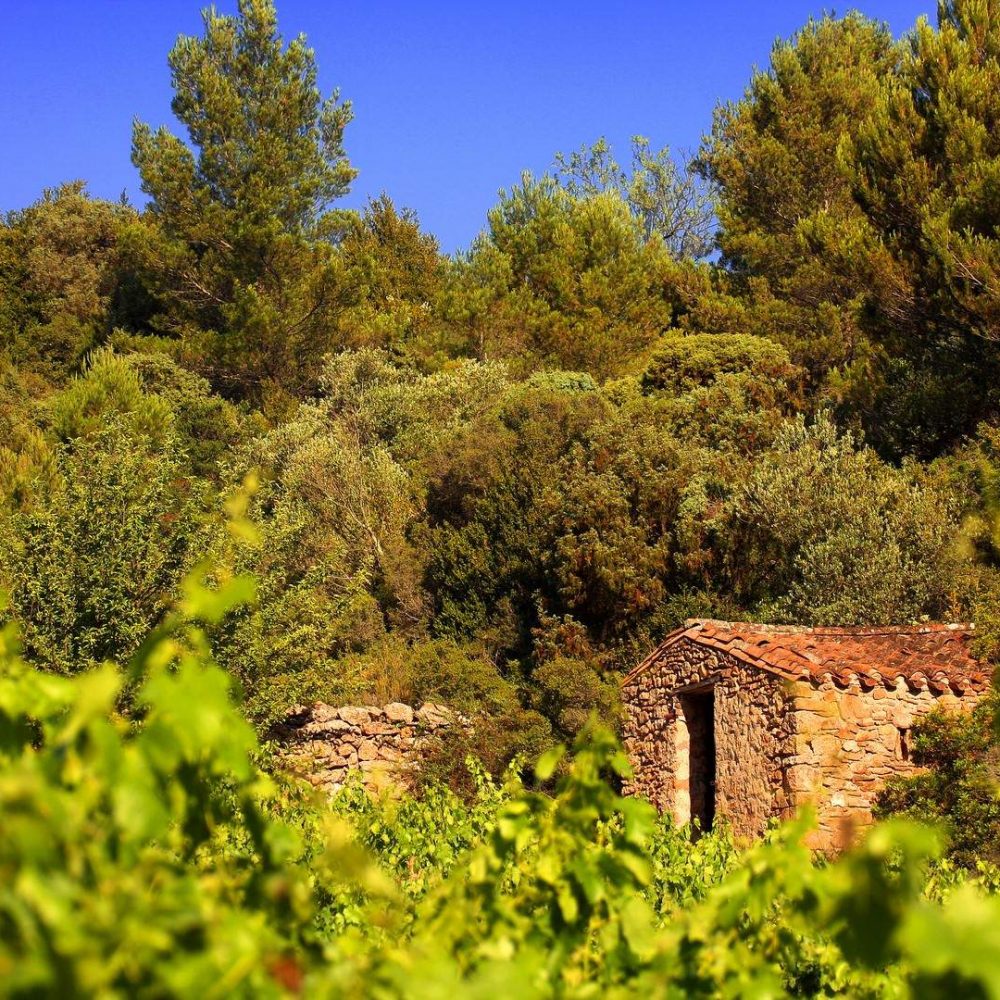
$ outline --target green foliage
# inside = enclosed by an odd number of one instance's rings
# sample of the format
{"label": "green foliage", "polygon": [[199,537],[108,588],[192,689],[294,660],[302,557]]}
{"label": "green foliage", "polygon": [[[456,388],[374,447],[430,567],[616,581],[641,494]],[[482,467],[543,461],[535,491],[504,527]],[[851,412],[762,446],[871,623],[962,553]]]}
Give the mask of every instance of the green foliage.
{"label": "green foliage", "polygon": [[893,779],[879,794],[876,815],[902,814],[926,822],[945,822],[949,832],[949,855],[959,864],[974,870],[984,861],[997,862],[1000,858],[1000,802],[997,797],[997,779],[1000,774],[1000,755],[996,743],[996,705],[989,700],[967,716],[936,712],[920,720],[913,730],[911,752],[914,763],[925,769],[913,777]]}
{"label": "green foliage", "polygon": [[[331,811],[267,780],[252,761],[256,740],[229,700],[227,675],[212,662],[200,623],[214,625],[254,592],[244,577],[216,591],[188,580],[183,603],[141,646],[125,671],[111,664],[71,678],[55,678],[24,663],[9,625],[0,635],[0,869],[0,970],[13,993],[122,993],[309,995],[477,995],[502,981],[532,996],[624,995],[650,991],[689,996],[828,993],[871,995],[995,990],[997,902],[966,882],[937,902],[921,897],[926,863],[936,851],[933,834],[902,824],[876,829],[859,851],[819,868],[799,844],[804,824],[784,828],[742,858],[717,834],[692,844],[683,832],[658,824],[649,804],[617,796],[608,777],[627,773],[627,764],[611,735],[596,729],[582,738],[551,796],[522,788],[511,769],[501,786],[473,766],[477,791],[470,807],[439,787],[422,798],[377,804],[355,789],[344,792]],[[538,760],[536,779],[549,782],[563,755],[555,750]],[[139,717],[130,723],[114,713],[126,683]]]}
{"label": "green foliage", "polygon": [[29,655],[59,671],[78,669],[109,656],[126,657],[175,596],[181,577],[205,544],[218,455],[242,435],[242,420],[231,406],[212,394],[207,384],[162,356],[118,355],[104,348],[91,353],[81,374],[26,414],[3,468],[4,502],[0,507],[0,552],[4,553],[0,578],[11,595],[13,612],[22,625]]}
{"label": "green foliage", "polygon": [[437,336],[435,306],[442,292],[446,268],[435,238],[421,231],[415,213],[407,210],[399,211],[386,194],[370,201],[361,217],[353,217],[339,245],[339,261],[345,272],[341,280],[354,300],[338,315],[339,343],[349,347],[373,346],[406,351],[419,357],[432,350]]}
{"label": "green foliage", "polygon": [[956,0],[941,5],[938,31],[922,20],[912,34],[898,75],[886,80],[873,110],[856,137],[853,154],[855,193],[869,218],[886,241],[884,259],[895,273],[883,289],[892,299],[875,298],[885,323],[891,313],[897,336],[931,338],[976,336],[990,341],[1000,339],[992,290],[996,250],[990,205],[1000,149],[990,124],[996,114],[999,40],[995,4],[981,0]]}
{"label": "green foliage", "polygon": [[898,55],[888,28],[854,13],[841,19],[827,17],[809,22],[789,40],[775,43],[768,68],[754,72],[743,99],[720,106],[700,158],[701,168],[718,191],[719,241],[725,265],[745,303],[744,320],[753,332],[765,333],[785,345],[795,362],[805,366],[819,384],[831,368],[866,363],[866,342],[857,311],[865,284],[839,266],[839,257],[867,239],[863,215],[853,202],[850,186],[837,159],[838,145],[875,101],[881,80],[891,72]]}
{"label": "green foliage", "polygon": [[500,780],[494,780],[475,758],[468,757],[466,763],[472,784],[472,794],[464,800],[441,783],[427,782],[418,796],[374,799],[358,784],[348,786],[335,797],[331,804],[333,813],[349,823],[358,842],[368,850],[408,896],[419,900],[462,867],[469,852],[489,837],[496,824],[498,813],[513,796],[523,793],[525,787],[518,775],[523,761],[513,759]]}
{"label": "green foliage", "polygon": [[[628,766],[605,726],[616,723],[618,676],[689,614],[840,624],[976,617],[982,655],[1000,650],[1000,475],[995,226],[998,12],[992,0],[944,2],[937,31],[922,21],[903,45],[862,15],[816,20],[777,46],[740,101],[720,108],[697,165],[717,199],[719,260],[704,262],[714,224],[689,166],[637,138],[625,169],[602,140],[502,194],[470,252],[451,258],[385,195],[357,215],[331,208],[355,176],[342,146],[351,106],[321,99],[313,55],[300,37],[284,44],[269,0],[242,0],[234,17],[208,10],[202,37],[180,39],[170,55],[175,111],[188,140],[136,124],[132,153],[151,203],[141,215],[67,184],[0,223],[0,581],[25,647],[18,657],[10,625],[0,633],[0,978],[12,994],[437,996],[999,995],[996,899],[996,752],[985,709],[970,720],[927,719],[912,750],[927,772],[886,789],[882,808],[944,823],[952,856],[926,872],[939,847],[927,828],[894,822],[840,862],[816,866],[800,843],[806,818],[741,855],[721,830],[695,842],[616,790]],[[261,730],[300,700],[441,701],[469,716],[426,766],[420,795],[377,801],[352,786],[330,807],[252,763],[264,758],[229,690]]]}
{"label": "green foliage", "polygon": [[10,595],[12,614],[22,627],[27,654],[38,663],[60,674],[89,668],[109,657],[128,658],[170,604],[183,573],[205,543],[200,523],[205,504],[202,484],[188,481],[176,451],[160,449],[118,421],[110,419],[102,430],[54,449],[52,480],[27,507],[0,516],[0,584]]}
{"label": "green foliage", "polygon": [[670,324],[672,314],[668,281],[674,263],[660,238],[645,240],[641,225],[619,193],[609,190],[584,197],[576,197],[550,177],[537,180],[525,173],[521,184],[502,194],[499,204],[488,213],[488,230],[476,242],[468,258],[457,265],[445,313],[466,352],[480,358],[504,357],[518,368],[557,367],[587,371],[599,379],[625,371],[634,357],[643,353]]}
{"label": "green foliage", "polygon": [[787,354],[779,345],[768,339],[743,335],[697,334],[668,340],[653,355],[642,379],[643,388],[679,394],[710,386],[726,375],[744,373],[753,376],[763,385],[774,385],[772,404],[787,393],[787,379],[794,373]]}
{"label": "green foliage", "polygon": [[60,441],[67,442],[97,436],[110,422],[118,422],[133,436],[147,438],[156,449],[162,448],[173,435],[173,410],[166,401],[144,391],[138,372],[127,360],[117,357],[108,349],[95,351],[88,359],[83,374],[72,380],[64,390],[53,398],[50,408],[53,432]]}
{"label": "green foliage", "polygon": [[840,402],[842,418],[864,428],[870,441],[884,454],[935,456],[997,412],[997,355],[991,277],[996,257],[991,209],[997,151],[991,123],[995,117],[997,26],[995,5],[979,0],[941,4],[938,29],[921,20],[903,44],[894,43],[887,29],[856,14],[812,22],[773,51],[769,70],[755,73],[743,100],[720,108],[701,157],[702,169],[718,188],[722,260],[737,300],[718,304],[753,331],[778,339],[811,374],[813,389]]}
{"label": "green foliage", "polygon": [[[970,598],[952,544],[966,502],[915,466],[894,470],[822,419],[811,431],[785,420],[797,373],[782,348],[762,338],[707,334],[670,337],[654,354],[642,378],[621,379],[599,388],[575,373],[540,372],[519,383],[494,366],[467,363],[424,376],[376,351],[341,355],[324,371],[324,398],[253,448],[239,469],[261,464],[280,470],[261,496],[286,495],[302,532],[276,562],[275,594],[287,593],[293,579],[282,574],[301,557],[312,560],[309,531],[326,547],[362,518],[348,506],[367,497],[382,555],[367,532],[359,532],[343,551],[357,552],[357,593],[379,618],[352,619],[343,606],[316,613],[328,635],[344,624],[360,660],[340,640],[291,643],[281,657],[285,665],[319,652],[311,691],[353,691],[385,629],[404,638],[388,644],[397,680],[378,681],[377,691],[404,691],[410,685],[398,653],[426,633],[481,647],[520,686],[521,705],[540,708],[559,731],[571,736],[591,708],[607,713],[600,680],[609,666],[623,667],[688,612],[797,617],[809,620],[905,621],[950,610]],[[585,631],[587,652],[556,648],[539,657],[537,628],[546,616],[569,617]],[[592,662],[578,674],[583,691],[564,701],[536,669],[545,658]],[[369,459],[352,472],[342,463],[359,450],[381,455],[395,485],[381,479]],[[270,531],[281,506],[259,505],[266,532]],[[277,621],[283,642],[294,619],[268,613],[261,621]],[[255,644],[242,640],[234,649],[234,664]],[[333,563],[329,553],[321,559],[328,581]]]}
{"label": "green foliage", "polygon": [[183,449],[185,459],[193,474],[216,482],[220,476],[220,464],[229,451],[237,446],[260,426],[259,419],[240,411],[230,403],[212,392],[208,382],[175,362],[166,355],[135,353],[126,356],[125,361],[138,377],[144,393],[162,402],[169,411],[172,428]]}
{"label": "green foliage", "polygon": [[532,679],[539,692],[542,713],[553,721],[556,735],[563,740],[575,738],[595,716],[605,724],[610,724],[617,720],[620,705],[617,679],[614,675],[606,679],[597,664],[564,656],[558,656],[542,663],[533,671]]}
{"label": "green foliage", "polygon": [[114,323],[126,323],[139,309],[125,246],[128,229],[135,224],[136,214],[129,206],[90,198],[82,182],[73,182],[44,192],[42,199],[24,210],[9,214],[0,227],[0,352],[26,371],[31,371],[57,382],[65,378],[90,348],[105,341]]}
{"label": "green foliage", "polygon": [[206,11],[204,38],[180,38],[169,57],[174,88],[173,112],[188,130],[190,146],[166,130],[135,124],[132,155],[151,203],[149,215],[162,234],[151,231],[139,247],[165,307],[157,326],[193,342],[189,348],[227,391],[249,393],[261,398],[270,384],[296,391],[308,378],[308,370],[331,345],[325,336],[336,283],[331,247],[322,240],[339,230],[342,217],[325,209],[346,191],[355,174],[343,151],[343,133],[352,116],[350,105],[320,98],[313,55],[301,37],[283,45],[271,0],[241,0],[236,17]]}
{"label": "green foliage", "polygon": [[673,159],[668,148],[652,151],[647,137],[633,136],[631,144],[631,174],[615,161],[607,141],[602,137],[590,148],[585,147],[569,155],[556,154],[557,177],[574,197],[590,197],[605,191],[614,191],[624,199],[640,223],[646,240],[658,235],[678,260],[705,258],[712,252],[713,213],[708,195],[699,185],[697,176],[690,161]]}
{"label": "green foliage", "polygon": [[514,686],[501,677],[496,666],[481,650],[473,646],[462,646],[450,639],[425,639],[406,645],[388,642],[379,645],[357,659],[362,661],[359,684],[362,692],[376,702],[401,701],[417,705],[426,701],[443,703],[462,712],[473,713],[479,711],[498,713],[516,708],[517,702]]}
{"label": "green foliage", "polygon": [[0,499],[0,510],[27,503],[36,492],[53,478],[53,456],[50,443],[38,425],[39,401],[48,389],[48,385],[22,369],[16,369],[0,360],[0,442]]}
{"label": "green foliage", "polygon": [[[930,453],[972,429],[977,421],[996,411],[1000,332],[995,295],[997,247],[992,206],[1000,153],[993,125],[997,112],[998,53],[1000,42],[996,5],[986,0],[959,0],[939,5],[939,30],[920,20],[908,40],[898,72],[883,80],[870,109],[844,151],[855,198],[877,238],[863,248],[859,265],[869,289],[866,304],[873,334],[898,361],[885,378],[891,388],[889,413],[899,412],[892,400],[902,395],[911,411],[900,415],[897,437],[914,449]],[[901,374],[911,385],[901,385]]]}
{"label": "green foliage", "polygon": [[[840,435],[828,419],[822,418],[810,427],[801,421],[789,424],[731,501],[729,539],[733,580],[764,618],[824,624],[899,622],[915,621],[923,614],[939,615],[945,610],[948,589],[937,568],[946,566],[959,523],[954,501],[923,480],[919,468],[894,469],[881,463],[871,450],[857,447],[849,435]],[[774,593],[775,580],[782,580],[783,595]]]}
{"label": "green foliage", "polygon": [[[109,664],[68,680],[40,673],[17,658],[14,634],[8,626],[0,640],[0,795],[4,819],[0,842],[0,969],[11,995],[156,994],[205,995],[215,988],[244,995],[279,995],[282,956],[299,942],[309,911],[310,886],[300,873],[285,867],[297,849],[287,830],[267,821],[260,808],[261,778],[250,761],[254,733],[229,702],[227,675],[206,658],[204,639],[193,622],[214,615],[213,603],[232,603],[237,592],[204,595],[188,605],[188,621],[176,616],[148,641],[126,671]],[[126,684],[136,685],[134,704],[144,717],[139,727],[117,716],[114,710]]]}
{"label": "green foliage", "polygon": [[257,526],[256,538],[248,545],[220,530],[216,550],[223,562],[254,572],[259,581],[259,603],[239,616],[216,639],[217,653],[248,688],[255,716],[278,715],[298,699],[301,685],[337,690],[334,660],[352,649],[360,649],[383,636],[388,622],[420,616],[422,596],[413,584],[412,556],[404,533],[414,513],[407,477],[383,446],[364,443],[317,408],[306,405],[298,417],[238,451],[230,460],[231,481],[261,467],[267,474],[252,499],[248,513]]}
{"label": "green foliage", "polygon": [[467,762],[472,758],[490,773],[498,776],[520,755],[536,756],[552,744],[552,728],[545,714],[523,706],[517,678],[501,668],[483,647],[472,644],[462,645],[449,638],[419,638],[406,642],[397,630],[359,652],[345,654],[319,678],[313,676],[308,695],[328,701],[337,699],[382,705],[396,700],[417,706],[425,702],[440,703],[467,716],[472,722],[472,728],[452,731],[429,751],[421,771],[421,781],[431,787],[437,780],[464,794],[471,795],[478,786],[478,771]]}
{"label": "green foliage", "polygon": [[[994,947],[990,934],[968,955],[969,941],[959,944],[963,927],[985,927],[997,904],[966,884],[942,905],[921,900],[924,865],[935,850],[933,834],[900,824],[875,831],[863,849],[832,866],[817,868],[797,841],[803,828],[787,827],[741,858],[719,836],[694,844],[681,832],[657,824],[647,804],[616,797],[603,775],[626,767],[612,740],[594,732],[582,743],[553,796],[511,791],[498,800],[494,823],[466,860],[439,884],[425,880],[427,828],[436,824],[439,840],[482,823],[481,812],[456,817],[454,806],[444,802],[436,819],[421,811],[414,818],[417,836],[384,832],[383,817],[401,818],[408,807],[361,822],[368,843],[384,844],[388,860],[420,900],[409,921],[406,950],[373,949],[340,982],[385,995],[433,995],[445,983],[472,996],[515,980],[523,993],[534,996],[634,995],[638,991],[683,996],[841,994],[872,997],[894,991],[920,996],[958,983],[963,990],[989,989],[995,974],[988,963]],[[537,777],[548,779],[560,757],[550,753],[538,763]],[[443,847],[443,867],[450,868],[452,855]]]}

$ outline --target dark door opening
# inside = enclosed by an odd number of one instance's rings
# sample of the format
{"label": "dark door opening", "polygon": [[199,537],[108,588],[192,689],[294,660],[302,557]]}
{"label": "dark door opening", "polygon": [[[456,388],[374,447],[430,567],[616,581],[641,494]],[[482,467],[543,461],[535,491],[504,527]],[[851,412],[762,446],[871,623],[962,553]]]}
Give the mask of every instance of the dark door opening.
{"label": "dark door opening", "polygon": [[716,752],[714,728],[714,687],[701,691],[688,693],[681,696],[682,708],[688,729],[689,739],[689,788],[692,823],[697,820],[701,832],[711,831],[714,822],[716,802]]}

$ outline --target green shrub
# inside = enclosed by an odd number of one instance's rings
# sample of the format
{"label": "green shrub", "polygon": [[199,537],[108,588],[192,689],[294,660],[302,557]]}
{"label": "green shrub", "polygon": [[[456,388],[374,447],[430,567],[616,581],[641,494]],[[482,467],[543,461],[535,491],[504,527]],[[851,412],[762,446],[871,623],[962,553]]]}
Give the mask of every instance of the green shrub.
{"label": "green shrub", "polygon": [[926,770],[911,777],[892,779],[878,796],[876,812],[879,816],[902,814],[927,822],[944,822],[949,835],[949,856],[962,866],[975,870],[982,861],[1000,862],[1000,750],[996,737],[996,703],[992,698],[967,716],[935,712],[918,721],[913,733],[912,760]]}
{"label": "green shrub", "polygon": [[742,601],[764,619],[829,625],[902,623],[943,615],[950,596],[947,568],[961,518],[954,498],[936,487],[914,465],[898,469],[883,463],[871,450],[858,445],[849,434],[841,434],[830,420],[823,416],[810,426],[801,419],[786,424],[771,450],[763,454],[729,501],[724,533],[732,582]]}
{"label": "green shrub", "polygon": [[[184,616],[174,615],[147,641],[126,671],[111,664],[71,677],[52,677],[18,659],[12,627],[0,631],[0,906],[0,980],[10,996],[206,996],[216,989],[231,995],[280,996],[300,972],[314,892],[304,872],[289,866],[299,849],[289,829],[266,819],[261,807],[262,778],[249,759],[255,744],[252,730],[229,701],[227,675],[207,659],[205,639],[194,623],[216,620],[225,608],[248,594],[246,581],[234,582],[229,590],[213,594],[188,585]],[[114,707],[126,685],[135,685],[134,704],[143,717],[139,726],[117,716]],[[322,882],[322,858],[315,867]]]}
{"label": "green shrub", "polygon": [[496,665],[481,647],[460,644],[450,639],[420,639],[408,644],[397,637],[385,640],[365,651],[345,658],[340,665],[344,672],[353,678],[355,695],[370,703],[384,704],[391,701],[400,701],[416,705],[426,701],[439,702],[465,713],[501,712],[517,705],[517,688],[502,676]]}
{"label": "green shrub", "polygon": [[611,728],[617,723],[620,710],[619,684],[617,676],[605,677],[594,662],[585,659],[557,656],[544,662],[533,672],[532,681],[538,692],[539,708],[545,717],[552,720],[556,737],[562,741],[574,739],[594,717]]}
{"label": "green shrub", "polygon": [[787,390],[787,383],[795,372],[787,351],[779,344],[765,337],[742,334],[700,334],[674,335],[656,349],[642,377],[642,385],[645,390],[657,390],[678,395],[709,386],[728,375],[747,374],[774,390]]}
{"label": "green shrub", "polygon": [[52,428],[59,440],[68,442],[97,435],[111,422],[118,422],[135,436],[147,438],[155,447],[163,447],[173,436],[174,412],[165,400],[145,392],[138,372],[126,359],[115,355],[110,349],[102,349],[91,353],[82,375],[71,380],[65,389],[53,398],[50,405]]}
{"label": "green shrub", "polygon": [[[483,996],[500,988],[539,997],[655,995],[990,995],[998,989],[1000,903],[967,882],[951,886],[937,903],[921,894],[936,837],[919,827],[902,823],[876,828],[862,848],[829,865],[816,866],[800,841],[808,820],[783,827],[742,857],[717,833],[697,842],[659,822],[648,803],[618,797],[613,780],[627,773],[627,762],[610,734],[595,729],[579,740],[551,795],[522,788],[511,771],[501,786],[476,769],[477,796],[468,807],[439,787],[422,798],[378,803],[351,789],[329,810],[316,800],[268,780],[252,760],[258,749],[252,730],[229,701],[229,678],[211,661],[201,623],[213,625],[253,590],[245,578],[213,592],[188,579],[180,612],[169,614],[124,670],[110,663],[90,672],[57,678],[20,660],[12,627],[0,629],[0,973],[6,993],[17,995],[324,996]],[[125,684],[131,686],[137,717],[124,721],[114,710]],[[561,761],[559,751],[539,760],[535,780],[549,783]]]}
{"label": "green shrub", "polygon": [[36,662],[55,672],[66,673],[87,669],[107,658],[127,659],[175,599],[181,579],[205,544],[203,520],[207,504],[204,485],[188,478],[177,452],[158,448],[117,421],[108,421],[104,428],[55,450],[53,482],[25,508],[0,517],[0,585],[9,592],[12,615],[21,625],[27,654]]}

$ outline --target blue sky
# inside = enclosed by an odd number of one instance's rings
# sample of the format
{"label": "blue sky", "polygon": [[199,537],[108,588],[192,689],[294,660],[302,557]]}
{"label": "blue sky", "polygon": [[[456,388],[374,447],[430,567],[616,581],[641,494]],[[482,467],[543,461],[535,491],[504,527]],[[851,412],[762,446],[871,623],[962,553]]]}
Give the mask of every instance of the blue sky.
{"label": "blue sky", "polygon": [[[694,147],[710,125],[713,106],[742,93],[752,65],[766,63],[771,44],[823,10],[822,0],[603,2],[414,3],[278,0],[280,25],[286,37],[304,31],[317,54],[321,84],[353,99],[356,117],[347,134],[348,155],[362,172],[348,202],[358,206],[383,191],[413,210],[448,252],[470,244],[500,188],[516,182],[522,170],[545,171],[557,150],[572,150],[604,134],[624,153],[630,134],[647,134],[657,146]],[[200,0],[0,0],[0,212],[25,206],[46,187],[75,178],[86,179],[93,195],[116,198],[124,189],[135,202],[143,200],[129,157],[131,122],[134,116],[154,124],[172,123],[166,55],[178,33],[200,33]],[[934,0],[864,0],[858,5],[865,14],[887,21],[897,35],[907,30],[921,13],[933,17]],[[236,0],[219,0],[218,9],[234,10]]]}

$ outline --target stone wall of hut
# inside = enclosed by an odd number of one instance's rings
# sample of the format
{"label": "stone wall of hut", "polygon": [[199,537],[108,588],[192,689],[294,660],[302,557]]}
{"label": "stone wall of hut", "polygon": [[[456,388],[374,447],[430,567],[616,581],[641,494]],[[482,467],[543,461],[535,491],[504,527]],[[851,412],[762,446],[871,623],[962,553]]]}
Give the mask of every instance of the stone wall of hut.
{"label": "stone wall of hut", "polygon": [[685,709],[691,698],[684,689],[695,694],[710,687],[714,690],[715,754],[716,763],[715,814],[742,840],[763,834],[771,818],[789,815],[791,805],[784,777],[784,762],[794,751],[787,687],[778,677],[748,666],[726,654],[683,640],[665,649],[653,664],[624,683],[623,694],[625,709],[624,744],[635,774],[626,785],[626,793],[644,795],[681,825],[692,818],[692,763],[692,741]]}
{"label": "stone wall of hut", "polygon": [[698,812],[692,797],[692,742],[685,714],[685,692],[713,687],[715,704],[716,814],[740,838],[760,837],[772,818],[785,818],[808,803],[816,814],[817,826],[807,841],[815,849],[831,852],[844,848],[871,820],[876,795],[888,779],[914,773],[911,730],[917,719],[936,708],[951,711],[970,711],[980,699],[976,692],[937,691],[899,679],[895,685],[863,689],[855,676],[846,688],[831,680],[789,682],[727,654],[683,639],[664,650],[649,667],[624,682],[625,747],[635,773],[625,792],[644,796],[681,824]]}
{"label": "stone wall of hut", "polygon": [[785,762],[787,796],[797,805],[812,804],[819,827],[809,837],[809,846],[832,853],[847,846],[861,829],[872,823],[872,806],[879,791],[890,778],[913,774],[917,770],[912,760],[912,727],[919,718],[937,707],[950,712],[971,711],[980,698],[972,689],[963,693],[931,691],[926,685],[911,686],[901,677],[890,688],[881,684],[864,691],[855,676],[847,687],[838,687],[830,678],[818,683],[798,682],[792,685],[794,700],[792,711],[794,752]]}

